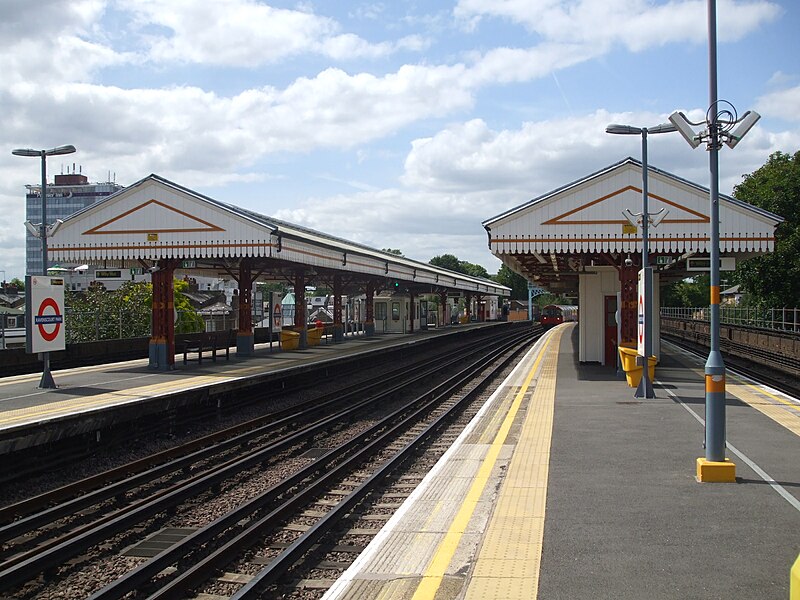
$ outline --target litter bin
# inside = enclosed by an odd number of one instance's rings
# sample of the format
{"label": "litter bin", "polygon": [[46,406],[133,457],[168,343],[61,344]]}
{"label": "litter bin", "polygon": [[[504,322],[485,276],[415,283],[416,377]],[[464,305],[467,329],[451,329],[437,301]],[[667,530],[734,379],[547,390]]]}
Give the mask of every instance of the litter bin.
{"label": "litter bin", "polygon": [[[630,387],[637,388],[642,377],[642,367],[636,364],[638,353],[636,349],[619,346],[618,349],[621,361],[622,367],[625,372],[627,382]],[[648,359],[648,372],[651,383],[654,378],[655,366],[657,363],[657,358],[651,355]]]}
{"label": "litter bin", "polygon": [[288,351],[293,350],[297,350],[299,347],[300,333],[297,332],[290,329],[281,329],[281,345],[282,349]]}
{"label": "litter bin", "polygon": [[324,329],[319,326],[308,330],[307,337],[307,341],[309,346],[313,346],[321,344],[321,339]]}

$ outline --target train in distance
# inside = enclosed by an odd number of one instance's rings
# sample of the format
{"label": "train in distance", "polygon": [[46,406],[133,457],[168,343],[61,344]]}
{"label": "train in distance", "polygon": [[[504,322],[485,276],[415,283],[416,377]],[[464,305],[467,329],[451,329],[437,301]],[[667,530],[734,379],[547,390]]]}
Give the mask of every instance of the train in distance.
{"label": "train in distance", "polygon": [[545,329],[566,322],[573,322],[578,320],[578,307],[573,305],[551,305],[544,306],[541,310],[540,323]]}

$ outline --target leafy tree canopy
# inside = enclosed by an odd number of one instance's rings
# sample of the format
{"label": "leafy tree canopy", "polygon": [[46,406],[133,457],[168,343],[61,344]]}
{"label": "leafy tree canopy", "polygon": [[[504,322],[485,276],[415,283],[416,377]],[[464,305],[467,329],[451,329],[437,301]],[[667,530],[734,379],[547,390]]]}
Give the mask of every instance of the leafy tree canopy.
{"label": "leafy tree canopy", "polygon": [[511,298],[517,300],[527,300],[527,280],[523,277],[513,271],[505,265],[502,265],[493,279],[498,283],[512,289]]}
{"label": "leafy tree canopy", "polygon": [[384,248],[383,247],[382,252],[384,252],[402,257],[404,257],[404,255],[401,250],[397,249],[388,248]]}
{"label": "leafy tree canopy", "polygon": [[489,278],[489,274],[483,266],[466,261],[462,261],[452,254],[444,254],[433,257],[429,262],[429,264],[475,277]]}
{"label": "leafy tree canopy", "polygon": [[734,278],[751,297],[751,304],[774,308],[781,307],[796,307],[800,301],[800,209],[800,150],[793,155],[777,152],[771,155],[764,165],[744,178],[742,183],[735,187],[733,197],[777,214],[786,220],[777,227],[775,252],[755,257],[737,266]]}
{"label": "leafy tree canopy", "polygon": [[667,307],[699,307],[708,306],[709,302],[709,293],[710,275],[700,275],[695,277],[682,280],[674,283],[665,287],[662,292],[661,305]]}

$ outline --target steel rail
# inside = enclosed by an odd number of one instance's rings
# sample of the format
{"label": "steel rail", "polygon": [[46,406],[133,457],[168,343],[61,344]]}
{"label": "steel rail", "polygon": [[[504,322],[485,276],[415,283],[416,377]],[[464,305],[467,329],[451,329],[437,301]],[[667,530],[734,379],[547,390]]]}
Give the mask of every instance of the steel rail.
{"label": "steel rail", "polygon": [[[259,537],[262,529],[275,526],[293,512],[298,505],[308,504],[309,495],[315,494],[329,482],[337,479],[343,472],[353,469],[353,464],[363,462],[375,448],[382,445],[410,422],[418,419],[419,413],[429,411],[440,402],[441,396],[450,394],[467,380],[474,377],[477,368],[497,359],[493,354],[476,363],[465,367],[432,390],[424,392],[409,404],[423,404],[410,415],[401,416],[409,410],[405,407],[395,411],[355,438],[328,452],[316,461],[328,463],[356,447],[360,447],[358,453],[335,467],[325,469],[323,476],[309,483],[307,488],[299,491],[279,507],[237,535],[222,547],[196,564],[150,597],[151,600],[182,597],[187,590],[201,583],[208,577],[209,570],[217,567],[219,561],[228,561],[241,552],[242,545]],[[255,499],[191,535],[91,596],[91,600],[105,600],[120,598],[129,592],[140,588],[164,569],[189,555],[194,548],[207,543],[231,524],[247,518],[252,519]],[[518,338],[505,343],[497,352],[503,353],[508,347],[519,343]],[[363,446],[365,440],[383,430],[380,437]],[[521,335],[526,339],[526,345],[530,340],[530,332]],[[313,477],[316,470],[307,468],[309,477]],[[323,526],[315,527],[315,531],[322,531]]]}
{"label": "steel rail", "polygon": [[[133,462],[4,508],[0,510],[0,521],[6,520],[10,521],[0,527],[0,543],[14,538],[55,520],[111,498],[119,497],[133,489],[176,471],[188,468],[191,464],[205,460],[226,450],[249,443],[254,439],[271,433],[281,428],[342,403],[352,401],[352,394],[364,394],[406,377],[409,369],[418,369],[428,363],[430,359],[424,359],[410,365],[394,369],[375,382],[354,384],[298,405],[259,417],[179,446]],[[465,346],[464,350],[468,351],[485,343],[482,339]],[[151,464],[164,460],[168,461],[155,466]],[[38,512],[32,512],[42,507],[48,507]],[[63,501],[68,496],[71,500]]]}

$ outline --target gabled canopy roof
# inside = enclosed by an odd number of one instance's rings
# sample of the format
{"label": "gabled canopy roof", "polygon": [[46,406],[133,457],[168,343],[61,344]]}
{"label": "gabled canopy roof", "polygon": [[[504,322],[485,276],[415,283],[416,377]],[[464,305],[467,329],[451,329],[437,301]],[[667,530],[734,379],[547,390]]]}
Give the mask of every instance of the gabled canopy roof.
{"label": "gabled canopy roof", "polygon": [[[489,249],[511,269],[553,291],[576,293],[578,273],[587,267],[601,265],[619,265],[622,252],[635,257],[642,252],[641,227],[632,225],[622,211],[642,214],[642,163],[630,157],[482,222],[489,235]],[[686,258],[692,255],[706,255],[710,250],[709,235],[709,190],[659,169],[648,166],[648,212],[652,215],[664,209],[666,216],[655,226],[649,226],[648,253],[668,257],[661,277],[679,277],[685,274]],[[727,196],[720,195],[720,251],[723,255],[735,253],[745,257],[774,250],[774,228],[784,219],[767,211]]]}
{"label": "gabled canopy roof", "polygon": [[469,276],[391,254],[324,233],[295,225],[215,200],[153,174],[70,216],[50,239],[48,253],[51,260],[75,262],[113,261],[134,266],[139,260],[152,261],[167,258],[196,261],[198,269],[215,264],[215,260],[236,261],[245,257],[261,259],[266,268],[277,264],[320,268],[398,280],[409,283],[496,295],[510,295],[510,289],[489,280]]}
{"label": "gabled canopy roof", "polygon": [[[489,246],[494,254],[519,253],[641,252],[641,229],[632,230],[622,212],[627,209],[634,213],[642,213],[642,163],[630,157],[622,161],[482,222],[489,235]],[[709,190],[656,168],[648,166],[649,213],[656,213],[663,208],[669,212],[658,226],[649,228],[650,251],[705,253],[709,250]],[[784,219],[758,207],[720,195],[720,248],[722,252],[765,252],[774,249],[774,229]]]}

